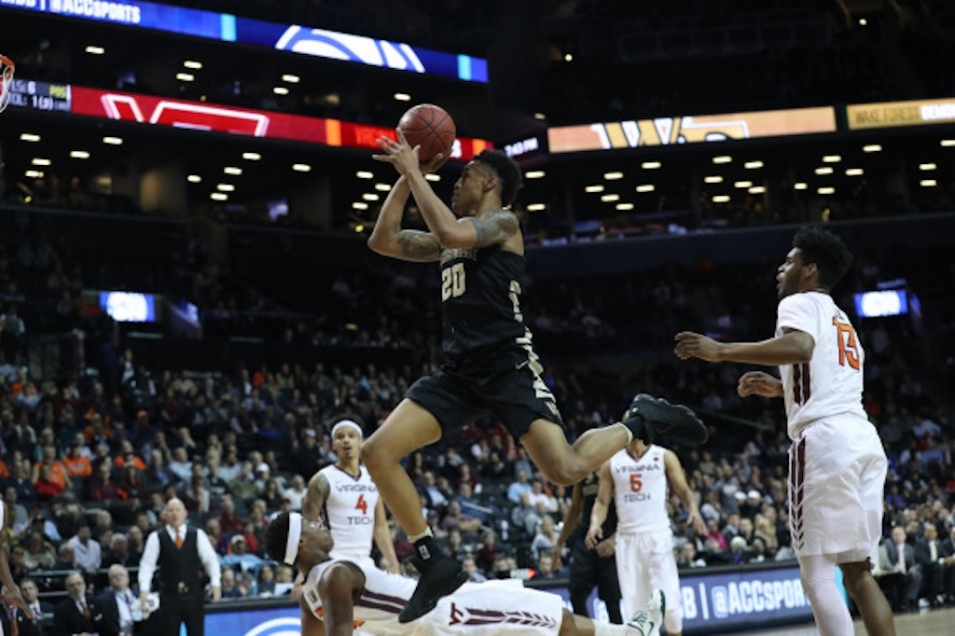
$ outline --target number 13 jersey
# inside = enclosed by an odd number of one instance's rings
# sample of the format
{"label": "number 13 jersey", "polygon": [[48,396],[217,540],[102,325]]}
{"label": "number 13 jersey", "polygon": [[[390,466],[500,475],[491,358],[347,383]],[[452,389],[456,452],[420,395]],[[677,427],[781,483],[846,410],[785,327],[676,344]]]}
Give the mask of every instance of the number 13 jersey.
{"label": "number 13 jersey", "polygon": [[780,370],[788,421],[788,436],[795,441],[803,429],[816,420],[836,416],[867,417],[862,405],[864,352],[856,332],[845,314],[827,293],[805,292],[791,295],[783,299],[778,305],[776,336],[782,336],[789,330],[796,330],[809,334],[816,343],[810,362],[780,366]]}
{"label": "number 13 jersey", "polygon": [[370,559],[374,531],[375,511],[379,496],[378,490],[364,466],[359,466],[359,475],[353,476],[335,465],[330,465],[320,470],[329,483],[329,493],[322,511],[322,515],[334,539],[334,546],[330,554],[332,559],[344,559],[358,562]]}

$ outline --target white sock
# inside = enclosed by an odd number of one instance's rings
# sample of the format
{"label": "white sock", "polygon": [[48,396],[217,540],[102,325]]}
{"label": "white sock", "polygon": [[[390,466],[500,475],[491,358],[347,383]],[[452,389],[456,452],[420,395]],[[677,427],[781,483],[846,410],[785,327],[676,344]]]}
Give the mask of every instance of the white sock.
{"label": "white sock", "polygon": [[631,443],[634,437],[632,432],[623,422],[619,422],[613,425],[615,426],[619,426],[623,428],[626,432],[628,437],[627,446]]}
{"label": "white sock", "polygon": [[627,636],[627,626],[594,621],[594,636]]}
{"label": "white sock", "polygon": [[416,535],[409,535],[408,538],[412,544],[421,539],[428,536],[433,536],[433,533],[428,526],[424,532]]}

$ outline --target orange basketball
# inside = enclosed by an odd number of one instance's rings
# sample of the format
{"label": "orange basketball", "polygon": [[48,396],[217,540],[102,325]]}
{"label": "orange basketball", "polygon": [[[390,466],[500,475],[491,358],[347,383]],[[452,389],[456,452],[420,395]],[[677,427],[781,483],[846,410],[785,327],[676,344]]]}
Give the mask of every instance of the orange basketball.
{"label": "orange basketball", "polygon": [[420,146],[419,158],[420,163],[426,163],[438,153],[442,153],[445,157],[449,157],[455,140],[456,130],[454,122],[450,115],[441,107],[431,104],[420,104],[411,108],[403,114],[397,126],[403,133],[407,141],[411,147]]}

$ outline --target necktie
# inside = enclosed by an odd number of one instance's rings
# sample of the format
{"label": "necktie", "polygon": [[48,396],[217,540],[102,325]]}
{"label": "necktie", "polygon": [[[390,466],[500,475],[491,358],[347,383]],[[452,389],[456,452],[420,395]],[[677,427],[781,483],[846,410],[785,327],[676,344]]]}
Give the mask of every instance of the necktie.
{"label": "necktie", "polygon": [[19,628],[17,620],[16,612],[16,608],[14,607],[12,608],[8,608],[11,627],[11,636],[19,636]]}
{"label": "necktie", "polygon": [[897,545],[898,557],[898,565],[900,572],[904,574],[906,571],[906,566],[904,552],[904,544],[902,545]]}
{"label": "necktie", "polygon": [[176,541],[175,541],[177,549],[181,549],[181,548],[183,544],[183,540],[181,536],[177,530],[176,537]]}
{"label": "necktie", "polygon": [[82,604],[82,610],[83,616],[88,620],[92,619],[91,618],[91,614],[88,606],[84,601]]}

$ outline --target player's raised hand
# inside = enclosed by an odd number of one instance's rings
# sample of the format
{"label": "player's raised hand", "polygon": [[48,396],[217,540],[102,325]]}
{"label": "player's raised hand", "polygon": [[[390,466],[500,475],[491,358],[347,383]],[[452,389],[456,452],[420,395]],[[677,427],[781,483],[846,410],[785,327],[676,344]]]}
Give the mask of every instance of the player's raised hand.
{"label": "player's raised hand", "polygon": [[438,153],[428,161],[420,165],[420,169],[423,174],[436,173],[446,162],[448,158],[444,153]]}
{"label": "player's raised hand", "polygon": [[746,373],[740,377],[737,390],[740,397],[747,397],[753,395],[759,395],[765,397],[781,397],[783,394],[781,380],[764,372],[753,371]]}
{"label": "player's raised hand", "polygon": [[698,358],[710,362],[716,362],[720,361],[720,350],[723,345],[712,339],[701,334],[690,332],[680,332],[675,337],[677,344],[674,351],[677,356],[684,360],[691,358]]}
{"label": "player's raised hand", "polygon": [[378,137],[377,142],[378,146],[387,154],[375,154],[371,157],[377,161],[391,163],[400,174],[405,175],[412,171],[420,169],[418,157],[419,147],[411,148],[407,141],[403,132],[399,128],[397,132],[398,142],[386,136]]}

